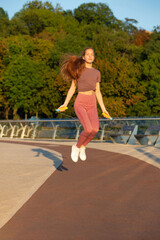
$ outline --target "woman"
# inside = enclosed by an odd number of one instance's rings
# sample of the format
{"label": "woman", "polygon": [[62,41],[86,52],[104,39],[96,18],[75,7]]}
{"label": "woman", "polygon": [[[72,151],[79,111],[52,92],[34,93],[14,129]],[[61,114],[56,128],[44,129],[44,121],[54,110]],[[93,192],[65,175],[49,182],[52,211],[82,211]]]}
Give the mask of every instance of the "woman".
{"label": "woman", "polygon": [[99,121],[97,109],[97,103],[96,99],[97,99],[102,111],[103,112],[109,115],[104,105],[100,88],[101,74],[97,69],[93,68],[92,64],[94,61],[95,57],[93,48],[87,47],[82,53],[80,57],[73,55],[67,57],[63,63],[61,69],[62,76],[67,80],[72,80],[71,85],[66,97],[64,104],[59,107],[59,109],[63,107],[67,107],[68,104],[72,97],[75,92],[76,86],[78,86],[78,94],[76,99],[74,105],[75,112],[84,129],[81,133],[78,140],[77,144],[72,146],[71,158],[74,162],[78,162],[78,156],[82,161],[86,160],[86,155],[85,150],[86,146],[95,136],[99,129]]}

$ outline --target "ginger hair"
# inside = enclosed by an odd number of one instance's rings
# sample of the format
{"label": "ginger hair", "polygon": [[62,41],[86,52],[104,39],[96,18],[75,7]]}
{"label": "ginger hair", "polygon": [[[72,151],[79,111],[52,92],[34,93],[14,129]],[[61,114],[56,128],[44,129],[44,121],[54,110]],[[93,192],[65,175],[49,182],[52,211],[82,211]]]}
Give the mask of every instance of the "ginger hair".
{"label": "ginger hair", "polygon": [[73,55],[65,55],[61,64],[61,74],[64,79],[68,81],[73,80],[74,80],[78,81],[78,79],[80,76],[82,71],[85,67],[85,60],[83,58],[85,55],[86,50],[91,49],[94,51],[94,49],[90,47],[87,47],[82,51],[81,56]]}

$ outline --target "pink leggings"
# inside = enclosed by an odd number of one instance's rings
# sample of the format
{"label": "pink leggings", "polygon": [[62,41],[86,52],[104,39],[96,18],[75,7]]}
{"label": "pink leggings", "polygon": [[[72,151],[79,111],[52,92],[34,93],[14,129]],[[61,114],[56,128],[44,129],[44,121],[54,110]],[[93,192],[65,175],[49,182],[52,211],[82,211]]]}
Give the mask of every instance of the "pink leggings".
{"label": "pink leggings", "polygon": [[79,93],[74,104],[74,106],[75,112],[78,118],[84,129],[81,133],[78,140],[77,146],[79,149],[82,145],[85,146],[92,140],[98,131],[99,129],[99,120],[98,116],[97,107],[96,95],[87,95]]}

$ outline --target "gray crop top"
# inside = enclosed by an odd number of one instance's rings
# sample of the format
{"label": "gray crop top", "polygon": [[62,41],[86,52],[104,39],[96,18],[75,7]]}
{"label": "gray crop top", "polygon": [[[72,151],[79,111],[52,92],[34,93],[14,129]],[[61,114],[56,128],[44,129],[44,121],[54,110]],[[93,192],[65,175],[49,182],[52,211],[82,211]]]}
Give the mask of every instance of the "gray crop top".
{"label": "gray crop top", "polygon": [[85,67],[81,74],[81,75],[78,80],[78,92],[90,91],[91,90],[95,91],[96,89],[96,83],[101,81],[101,76],[100,71],[94,68],[87,68]]}

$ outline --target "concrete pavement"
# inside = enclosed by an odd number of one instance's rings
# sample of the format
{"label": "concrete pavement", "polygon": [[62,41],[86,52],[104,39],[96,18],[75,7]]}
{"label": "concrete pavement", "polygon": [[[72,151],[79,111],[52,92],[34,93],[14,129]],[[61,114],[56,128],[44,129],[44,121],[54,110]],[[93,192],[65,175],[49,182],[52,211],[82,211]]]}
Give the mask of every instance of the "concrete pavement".
{"label": "concrete pavement", "polygon": [[6,143],[0,142],[0,217],[0,228],[14,215],[33,194],[47,179],[56,169],[62,162],[62,158],[61,154],[54,151],[49,150],[49,151],[44,148],[34,147],[35,146],[20,145],[12,143]]}

